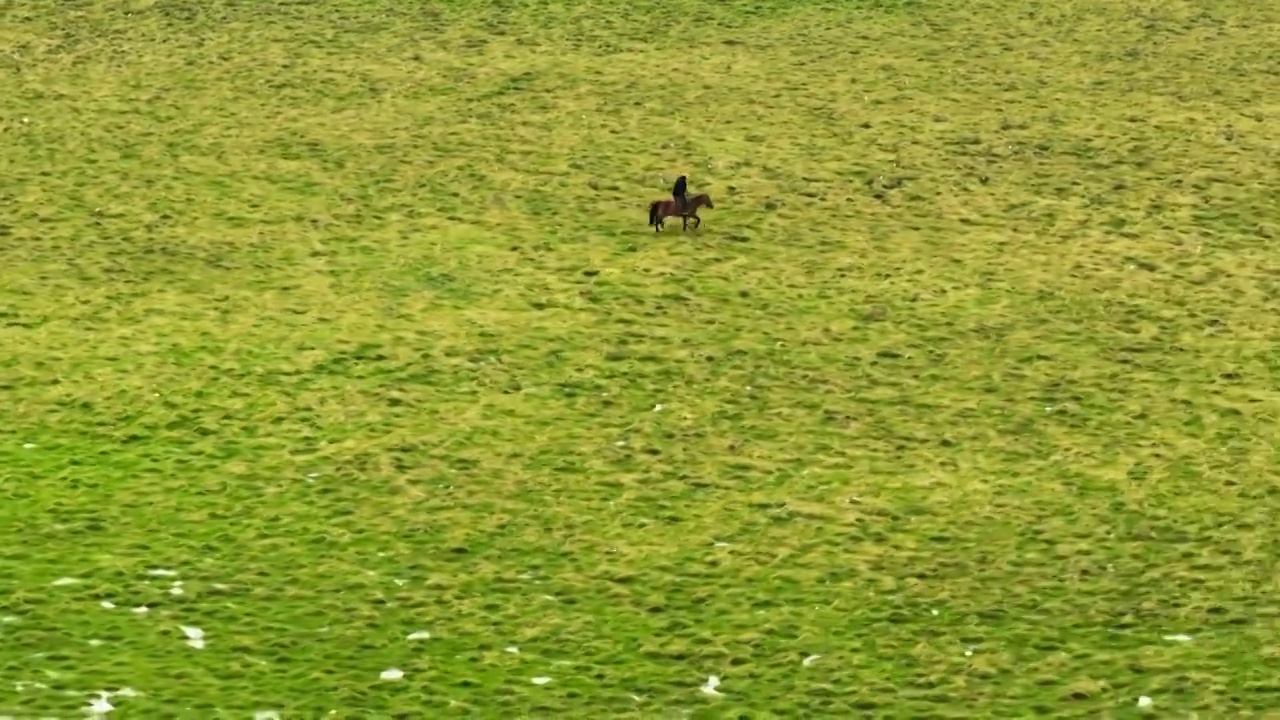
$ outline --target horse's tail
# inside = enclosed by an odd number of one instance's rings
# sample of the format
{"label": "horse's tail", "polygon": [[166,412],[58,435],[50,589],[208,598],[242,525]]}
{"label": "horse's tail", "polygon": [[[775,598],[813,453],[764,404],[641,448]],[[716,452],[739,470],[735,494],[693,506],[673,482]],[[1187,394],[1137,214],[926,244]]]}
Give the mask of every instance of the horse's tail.
{"label": "horse's tail", "polygon": [[653,201],[649,208],[649,219],[648,224],[651,226],[656,224],[658,220],[659,206],[661,201]]}

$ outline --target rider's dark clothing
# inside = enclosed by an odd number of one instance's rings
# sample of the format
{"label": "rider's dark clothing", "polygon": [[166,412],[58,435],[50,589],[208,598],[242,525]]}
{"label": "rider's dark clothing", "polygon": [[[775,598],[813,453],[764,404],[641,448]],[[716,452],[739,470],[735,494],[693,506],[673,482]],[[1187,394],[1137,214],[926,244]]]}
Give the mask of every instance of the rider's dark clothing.
{"label": "rider's dark clothing", "polygon": [[673,188],[672,193],[674,199],[676,203],[677,208],[683,213],[687,211],[688,202],[687,195],[687,184],[686,177],[682,175],[678,177]]}

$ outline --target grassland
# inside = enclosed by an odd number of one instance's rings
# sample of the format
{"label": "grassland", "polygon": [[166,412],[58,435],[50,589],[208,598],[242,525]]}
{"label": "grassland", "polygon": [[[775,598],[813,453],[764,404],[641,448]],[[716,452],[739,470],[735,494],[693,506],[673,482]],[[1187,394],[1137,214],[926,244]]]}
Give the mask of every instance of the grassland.
{"label": "grassland", "polygon": [[[418,3],[384,0],[302,3],[9,0],[0,11],[0,593],[0,716],[76,716],[102,690],[118,717],[637,717],[1279,717],[1278,242],[1280,231],[1280,5],[1240,1],[739,2]],[[680,172],[717,201],[698,233],[651,232],[644,211]],[[204,648],[191,647],[181,626],[203,630]],[[715,674],[720,696],[699,690]]]}

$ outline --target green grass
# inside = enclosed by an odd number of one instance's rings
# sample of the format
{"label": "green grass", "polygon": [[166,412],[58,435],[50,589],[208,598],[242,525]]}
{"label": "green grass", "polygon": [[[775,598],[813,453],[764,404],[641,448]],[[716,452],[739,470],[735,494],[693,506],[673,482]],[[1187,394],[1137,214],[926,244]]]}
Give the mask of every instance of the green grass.
{"label": "green grass", "polygon": [[[1243,0],[736,2],[414,3],[400,0],[73,2],[12,0],[0,9],[0,593],[0,716],[78,715],[95,691],[131,687],[112,717],[424,717],[1136,717],[1144,694],[1154,717],[1259,717],[1280,711],[1280,483],[1278,479],[1280,155],[1280,6]],[[680,172],[716,200],[698,233],[647,229],[646,208]],[[205,649],[184,645],[182,625],[204,629]],[[722,678],[719,698],[698,690],[711,674]]]}

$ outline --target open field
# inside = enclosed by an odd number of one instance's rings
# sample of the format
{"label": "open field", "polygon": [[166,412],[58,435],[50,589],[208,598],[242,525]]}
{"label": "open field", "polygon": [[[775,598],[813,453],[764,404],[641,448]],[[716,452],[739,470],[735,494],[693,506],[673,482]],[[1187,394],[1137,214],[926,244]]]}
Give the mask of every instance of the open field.
{"label": "open field", "polygon": [[[0,717],[76,716],[105,689],[115,718],[316,717],[757,718],[1280,717],[1280,253],[1280,5],[1239,0],[1029,0],[490,3],[8,0],[0,25]],[[717,202],[697,234],[647,229],[646,207],[682,172]]]}

